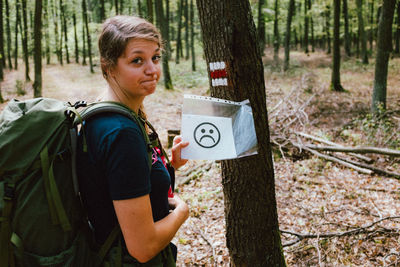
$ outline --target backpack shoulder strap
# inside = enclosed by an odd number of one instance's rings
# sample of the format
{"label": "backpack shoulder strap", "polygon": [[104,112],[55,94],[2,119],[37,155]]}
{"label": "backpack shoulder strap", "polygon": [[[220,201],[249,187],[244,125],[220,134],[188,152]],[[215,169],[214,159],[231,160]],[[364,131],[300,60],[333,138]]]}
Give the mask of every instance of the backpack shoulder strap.
{"label": "backpack shoulder strap", "polygon": [[[149,169],[151,169],[152,163],[152,150],[153,146],[143,124],[147,122],[141,118],[133,111],[128,107],[122,103],[111,101],[103,101],[101,102],[97,102],[91,104],[76,116],[74,123],[74,125],[80,124],[84,121],[98,114],[110,112],[117,113],[127,117],[136,122],[140,129],[145,139],[146,144],[148,152],[148,159]],[[85,135],[84,138],[84,147],[86,143]],[[84,134],[84,127],[83,130],[83,136]]]}

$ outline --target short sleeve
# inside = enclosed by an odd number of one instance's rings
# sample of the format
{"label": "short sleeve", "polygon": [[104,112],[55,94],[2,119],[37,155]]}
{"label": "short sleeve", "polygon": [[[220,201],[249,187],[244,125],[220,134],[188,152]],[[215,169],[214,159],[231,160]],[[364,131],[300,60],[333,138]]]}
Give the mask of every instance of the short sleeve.
{"label": "short sleeve", "polygon": [[106,174],[109,185],[110,196],[114,200],[120,200],[138,197],[149,194],[151,190],[150,173],[146,145],[143,137],[137,125],[135,123],[134,127],[125,127],[112,132],[107,137],[103,145],[103,151],[105,159],[105,165]]}

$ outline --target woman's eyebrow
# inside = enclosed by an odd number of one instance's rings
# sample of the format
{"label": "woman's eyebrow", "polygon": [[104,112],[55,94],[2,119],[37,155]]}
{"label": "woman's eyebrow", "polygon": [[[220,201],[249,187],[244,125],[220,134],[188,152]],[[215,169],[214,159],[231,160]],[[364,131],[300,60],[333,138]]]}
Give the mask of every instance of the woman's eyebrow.
{"label": "woman's eyebrow", "polygon": [[[131,54],[143,54],[146,52],[142,50],[134,50],[129,54],[133,55]],[[154,52],[159,52],[160,50],[160,48],[156,48]]]}

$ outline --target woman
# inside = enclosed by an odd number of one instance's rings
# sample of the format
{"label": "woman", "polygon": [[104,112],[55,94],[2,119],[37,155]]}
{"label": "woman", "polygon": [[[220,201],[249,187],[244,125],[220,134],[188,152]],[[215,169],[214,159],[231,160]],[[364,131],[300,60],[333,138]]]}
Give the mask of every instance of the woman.
{"label": "woman", "polygon": [[[118,223],[122,231],[125,252],[131,256],[131,262],[149,263],[153,266],[163,266],[162,261],[171,255],[171,241],[179,228],[188,217],[188,206],[176,195],[172,198],[168,198],[168,191],[170,187],[170,177],[158,153],[154,149],[152,165],[149,169],[146,143],[139,126],[132,120],[117,113],[106,113],[94,117],[85,123],[84,130],[87,142],[87,153],[78,153],[78,172],[83,202],[87,209],[89,221],[94,230],[95,238],[98,244],[103,244]],[[154,25],[140,18],[127,16],[116,16],[105,21],[99,40],[99,48],[103,75],[109,85],[104,100],[119,102],[127,106],[141,117],[145,117],[142,104],[145,97],[155,92],[156,86],[161,74],[160,60],[162,45],[161,37]],[[187,162],[180,157],[181,148],[187,146],[188,142],[182,142],[181,138],[175,138],[171,162],[175,170]]]}

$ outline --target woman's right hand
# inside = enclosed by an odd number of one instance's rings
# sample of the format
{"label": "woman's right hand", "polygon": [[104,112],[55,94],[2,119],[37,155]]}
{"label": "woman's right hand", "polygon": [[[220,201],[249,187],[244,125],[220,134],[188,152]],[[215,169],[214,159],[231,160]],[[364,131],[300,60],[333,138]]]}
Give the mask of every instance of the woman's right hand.
{"label": "woman's right hand", "polygon": [[175,211],[173,212],[178,212],[184,219],[185,220],[188,218],[189,214],[189,208],[187,204],[175,193],[173,198],[168,198],[169,205],[171,210]]}

